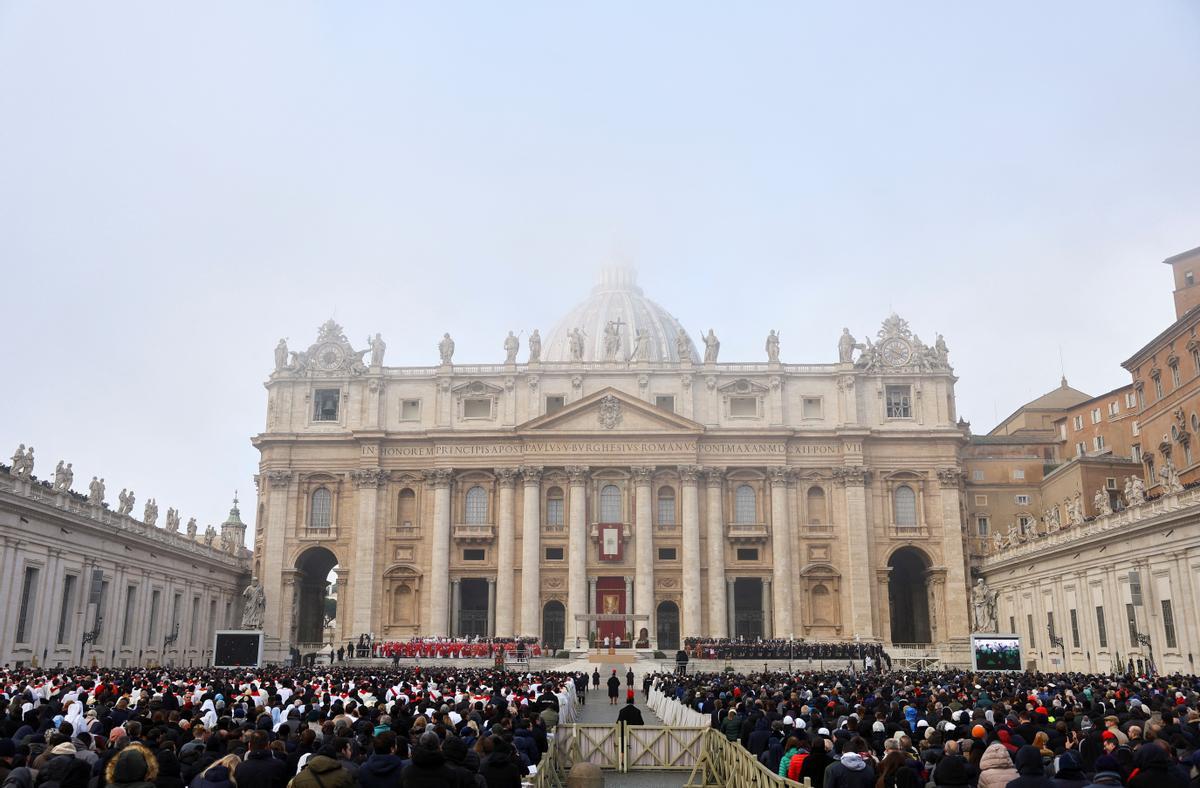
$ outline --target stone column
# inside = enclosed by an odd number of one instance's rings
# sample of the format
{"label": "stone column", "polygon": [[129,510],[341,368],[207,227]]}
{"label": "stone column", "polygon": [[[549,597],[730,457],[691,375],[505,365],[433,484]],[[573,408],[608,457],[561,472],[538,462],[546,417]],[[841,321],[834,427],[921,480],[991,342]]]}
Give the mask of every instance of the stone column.
{"label": "stone column", "polygon": [[498,583],[496,579],[488,578],[488,618],[486,630],[488,637],[496,637],[497,613],[497,605]]}
{"label": "stone column", "polygon": [[588,468],[584,466],[570,466],[566,468],[569,478],[569,493],[570,499],[568,529],[568,598],[566,630],[568,644],[579,638],[585,643],[588,632],[586,623],[577,620],[575,616],[587,613],[589,607],[587,597],[587,533],[586,510],[586,483]]}
{"label": "stone column", "polygon": [[[281,620],[279,626],[281,632],[286,634],[286,638],[290,644],[298,641],[298,623],[296,619],[297,597],[297,581],[302,573],[297,569],[286,569],[283,574],[281,602]],[[323,622],[324,618],[323,610],[320,615]]]}
{"label": "stone column", "polygon": [[770,578],[764,578],[762,582],[762,603],[764,639],[773,639],[775,630],[773,626],[774,617],[772,587],[772,582]]}
{"label": "stone column", "polygon": [[540,570],[541,554],[540,537],[541,527],[540,504],[540,482],[542,471],[540,467],[524,466],[521,470],[524,485],[523,493],[521,592],[521,613],[520,636],[525,637],[540,637]]}
{"label": "stone column", "polygon": [[597,578],[590,577],[587,584],[588,590],[586,609],[586,613],[593,614],[599,612],[596,608],[597,586]]}
{"label": "stone column", "polygon": [[682,595],[681,638],[703,636],[701,613],[700,564],[700,532],[697,479],[699,471],[698,466],[680,466],[679,471],[682,483]]}
{"label": "stone column", "polygon": [[351,474],[356,489],[357,509],[357,518],[352,538],[355,567],[351,582],[351,607],[348,613],[355,634],[370,633],[374,631],[372,623],[373,613],[378,607],[378,597],[381,581],[376,563],[379,552],[376,537],[377,506],[380,488],[386,484],[387,472],[377,468],[355,469]]}
{"label": "stone column", "polygon": [[707,587],[709,618],[706,634],[711,637],[720,638],[730,637],[733,631],[728,625],[728,598],[726,593],[725,562],[725,542],[722,501],[723,468],[705,468],[704,472],[707,490],[706,514],[707,570]]}
{"label": "stone column", "polygon": [[651,623],[653,614],[654,570],[652,501],[652,489],[651,482],[653,467],[640,466],[631,468],[635,482],[635,560],[636,570],[631,608],[635,614],[648,616],[640,621],[634,620],[634,636],[636,640],[640,626],[645,626],[652,634]]}
{"label": "stone column", "polygon": [[493,636],[508,638],[515,634],[514,620],[515,616],[515,491],[517,472],[516,468],[501,468],[496,471],[499,483],[497,543],[497,572],[495,580],[495,614],[491,619]]}
{"label": "stone column", "polygon": [[[263,587],[266,602],[264,612],[265,637],[268,643],[272,638],[278,639],[277,651],[273,654],[264,649],[264,659],[279,661],[285,660],[291,643],[290,632],[281,626],[283,580],[286,534],[288,527],[287,514],[292,473],[288,470],[266,470],[259,475],[259,484],[266,484],[266,519],[263,542],[263,556],[260,581]],[[125,583],[114,589],[124,603]],[[118,630],[114,644],[119,648],[122,644],[118,642],[120,635]],[[347,599],[339,597],[339,604],[344,605]],[[119,622],[113,621],[114,626],[119,626]]]}
{"label": "stone column", "polygon": [[451,527],[451,508],[450,487],[453,473],[452,469],[435,469],[427,475],[433,489],[434,503],[430,574],[427,586],[430,598],[429,633],[435,637],[445,637],[450,630],[448,590],[449,578],[449,558]]}
{"label": "stone column", "polygon": [[457,578],[450,581],[451,591],[451,597],[449,607],[449,621],[448,632],[450,637],[457,637],[459,634],[459,616],[461,608],[461,590],[460,579]]}
{"label": "stone column", "polygon": [[879,601],[879,637],[885,643],[891,642],[891,629],[889,588],[891,567],[876,569],[877,593],[876,597]]}
{"label": "stone column", "polygon": [[[963,472],[959,467],[939,469],[938,474],[942,507],[941,530],[941,542],[946,570],[945,589],[967,589],[968,585],[960,508],[960,484]],[[952,593],[946,596],[944,601],[945,607],[943,622],[943,631],[948,639],[964,640],[970,636],[968,609],[969,594]]]}
{"label": "stone column", "polygon": [[0,641],[9,644],[1,657],[6,662],[11,661],[11,644],[15,642],[15,632],[10,632],[9,625],[19,614],[19,597],[15,596],[14,586],[16,582],[16,566],[17,556],[20,551],[21,541],[8,537],[0,537],[4,546],[3,558],[0,575],[0,598],[8,601],[0,607]]}
{"label": "stone column", "polygon": [[851,550],[860,554],[859,559],[850,561],[847,580],[841,584],[841,588],[849,591],[851,613],[850,618],[850,631],[864,639],[874,639],[872,592],[870,577],[870,570],[873,565],[870,530],[867,520],[865,486],[869,472],[865,467],[856,465],[835,468],[835,478],[844,485],[847,522],[847,541]]}
{"label": "stone column", "polygon": [[[633,577],[625,576],[625,610],[626,614],[631,616],[633,608],[632,602],[634,593],[633,582]],[[634,642],[637,636],[636,625],[630,625],[636,620],[630,617],[625,620],[626,626],[631,637],[630,640]]]}
{"label": "stone column", "polygon": [[793,625],[791,594],[793,585],[791,553],[790,522],[787,501],[787,484],[789,471],[786,467],[777,466],[768,469],[771,489],[771,533],[773,564],[773,582],[774,630],[780,638],[792,638],[796,632]]}
{"label": "stone column", "polygon": [[736,596],[735,592],[736,584],[736,578],[726,578],[727,596],[727,613],[726,620],[728,637],[735,637],[736,629]]}

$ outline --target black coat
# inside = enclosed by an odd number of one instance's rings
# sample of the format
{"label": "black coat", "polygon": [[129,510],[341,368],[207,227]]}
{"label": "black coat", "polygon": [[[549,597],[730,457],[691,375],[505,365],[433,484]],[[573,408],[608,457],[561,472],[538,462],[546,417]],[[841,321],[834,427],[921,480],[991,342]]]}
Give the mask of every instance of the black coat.
{"label": "black coat", "polygon": [[608,697],[613,698],[618,697],[621,689],[621,680],[615,675],[611,675],[607,682],[608,692]]}
{"label": "black coat", "polygon": [[402,775],[404,788],[443,788],[457,784],[457,777],[454,771],[447,766],[443,754],[439,751],[418,747],[413,752],[412,762],[403,769]]}
{"label": "black coat", "polygon": [[235,770],[235,778],[240,786],[247,785],[260,786],[264,788],[285,788],[291,776],[286,761],[275,757],[269,750],[253,750],[246,753],[242,762]]}
{"label": "black coat", "polygon": [[[479,773],[486,781],[488,788],[520,788],[523,775],[522,770],[505,755],[493,753],[485,758],[480,764]],[[409,784],[406,780],[404,788],[409,788]]]}
{"label": "black coat", "polygon": [[639,709],[634,704],[626,704],[618,714],[617,721],[626,723],[628,725],[644,725],[644,719]]}

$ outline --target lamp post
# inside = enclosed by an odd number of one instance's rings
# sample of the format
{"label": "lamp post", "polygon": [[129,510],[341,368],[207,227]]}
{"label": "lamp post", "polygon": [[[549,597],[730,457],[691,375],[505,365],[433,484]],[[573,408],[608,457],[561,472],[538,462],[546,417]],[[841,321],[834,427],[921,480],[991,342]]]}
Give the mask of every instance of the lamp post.
{"label": "lamp post", "polygon": [[103,620],[103,616],[98,616],[92,630],[83,632],[81,640],[80,661],[80,666],[84,665],[84,654],[87,644],[96,642],[100,633]]}
{"label": "lamp post", "polygon": [[165,664],[166,658],[166,651],[167,647],[177,641],[179,630],[179,623],[175,622],[172,630],[169,634],[165,635],[161,654],[162,660]]}
{"label": "lamp post", "polygon": [[1153,666],[1153,649],[1150,637],[1148,634],[1137,632],[1136,637],[1138,644],[1146,647],[1148,651],[1148,659],[1147,672],[1150,676],[1154,673]]}

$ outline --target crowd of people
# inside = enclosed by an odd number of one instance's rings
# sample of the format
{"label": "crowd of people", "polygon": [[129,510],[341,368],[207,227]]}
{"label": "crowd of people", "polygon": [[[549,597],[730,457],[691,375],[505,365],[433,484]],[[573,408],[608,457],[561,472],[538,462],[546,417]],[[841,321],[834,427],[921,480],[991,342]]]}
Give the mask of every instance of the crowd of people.
{"label": "crowd of people", "polygon": [[405,641],[384,641],[363,636],[357,641],[351,641],[344,647],[338,648],[332,661],[339,662],[355,658],[383,658],[387,659],[434,658],[450,659],[473,658],[494,658],[500,651],[509,657],[518,654],[534,657],[543,656],[542,647],[536,638],[415,638]]}
{"label": "crowd of people", "polygon": [[745,659],[754,660],[767,659],[820,660],[853,660],[862,663],[870,657],[875,666],[890,667],[891,660],[880,644],[845,642],[820,643],[800,640],[772,639],[686,638],[683,649],[693,659]]}
{"label": "crowd of people", "polygon": [[376,670],[332,666],[317,670],[279,667],[253,670],[178,669],[44,670],[0,669],[0,786],[22,788],[235,788],[374,788],[378,786],[517,788],[547,752],[559,721],[574,719],[577,678],[586,686],[587,674],[428,667]]}
{"label": "crowd of people", "polygon": [[1130,788],[1197,788],[1200,784],[1200,676],[1120,676],[1067,674],[931,672],[886,674],[847,672],[657,675],[652,678],[668,696],[705,714],[729,741],[739,743],[775,773],[798,780],[809,779],[815,788],[1082,788],[1086,786],[1126,786]]}

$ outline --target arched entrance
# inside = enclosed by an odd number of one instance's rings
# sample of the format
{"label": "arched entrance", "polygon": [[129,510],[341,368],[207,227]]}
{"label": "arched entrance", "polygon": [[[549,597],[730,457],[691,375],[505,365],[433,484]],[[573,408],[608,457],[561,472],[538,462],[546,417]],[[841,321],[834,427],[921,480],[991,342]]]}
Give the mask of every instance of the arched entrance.
{"label": "arched entrance", "polygon": [[659,650],[675,650],[679,648],[679,609],[673,601],[664,601],[658,605],[656,613],[657,629],[657,646]]}
{"label": "arched entrance", "polygon": [[336,618],[338,601],[331,591],[336,579],[333,574],[338,562],[336,556],[325,547],[312,547],[301,554],[296,560],[295,567],[298,572],[295,583],[294,625],[296,643],[314,646],[323,645],[326,622]]}
{"label": "arched entrance", "polygon": [[555,651],[564,648],[566,614],[564,605],[559,601],[553,600],[546,603],[543,609],[542,626],[542,645],[547,650]]}
{"label": "arched entrance", "polygon": [[930,564],[925,554],[916,548],[904,547],[893,553],[888,563],[890,570],[888,584],[892,643],[928,644],[932,642],[929,609],[929,599],[926,575]]}

